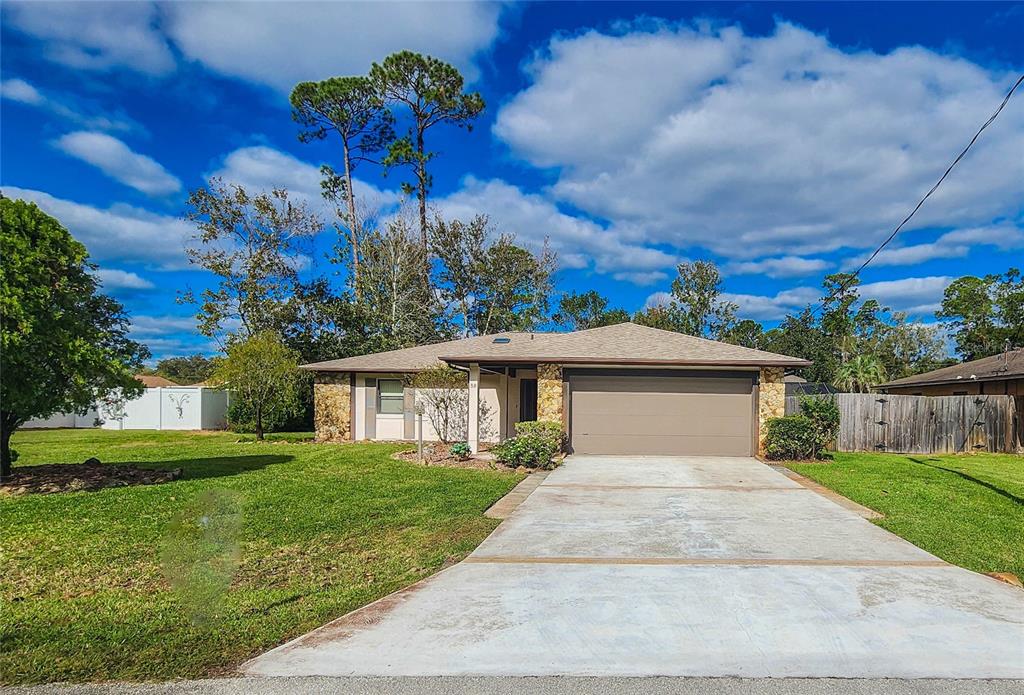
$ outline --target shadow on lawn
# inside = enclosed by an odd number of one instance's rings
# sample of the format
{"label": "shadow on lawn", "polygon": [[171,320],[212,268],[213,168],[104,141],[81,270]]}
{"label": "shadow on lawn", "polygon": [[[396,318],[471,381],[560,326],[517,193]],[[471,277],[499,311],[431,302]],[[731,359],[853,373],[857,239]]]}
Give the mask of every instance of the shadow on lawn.
{"label": "shadow on lawn", "polygon": [[209,457],[152,462],[146,461],[118,463],[118,465],[129,465],[142,468],[168,470],[178,468],[182,470],[181,479],[199,479],[229,476],[261,469],[268,466],[290,462],[294,457],[290,455],[273,455],[260,455]]}
{"label": "shadow on lawn", "polygon": [[1008,499],[1017,504],[1024,505],[1024,499],[1010,492],[996,486],[986,481],[980,479],[958,470],[930,463],[924,460],[908,456],[907,459],[915,463],[937,469],[952,473],[968,481],[982,486]]}

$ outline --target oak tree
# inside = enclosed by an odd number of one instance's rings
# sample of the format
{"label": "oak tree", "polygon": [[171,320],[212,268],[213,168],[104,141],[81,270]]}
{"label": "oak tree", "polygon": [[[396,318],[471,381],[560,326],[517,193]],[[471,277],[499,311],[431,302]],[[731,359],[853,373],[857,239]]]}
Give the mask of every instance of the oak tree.
{"label": "oak tree", "polygon": [[14,454],[9,446],[12,433],[25,421],[59,412],[85,413],[98,399],[113,395],[129,398],[140,394],[143,386],[133,375],[150,355],[146,348],[128,338],[129,322],[120,303],[98,292],[98,281],[86,250],[58,221],[27,201],[0,198],[2,263],[0,267],[0,459],[0,478],[10,477]]}

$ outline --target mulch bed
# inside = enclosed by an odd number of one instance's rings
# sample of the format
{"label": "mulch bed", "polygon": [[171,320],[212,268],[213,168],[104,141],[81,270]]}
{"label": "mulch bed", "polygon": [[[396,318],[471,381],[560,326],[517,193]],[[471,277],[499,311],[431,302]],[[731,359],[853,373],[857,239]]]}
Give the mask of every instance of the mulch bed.
{"label": "mulch bed", "polygon": [[[455,456],[451,453],[451,445],[437,442],[424,443],[424,457],[421,465],[484,470],[505,469],[503,465],[495,461],[472,458],[462,458]],[[409,450],[404,450],[393,454],[393,458],[404,461],[418,463],[417,450],[414,448]]]}
{"label": "mulch bed", "polygon": [[114,487],[157,484],[172,481],[181,477],[181,469],[166,470],[144,469],[129,465],[103,464],[94,458],[80,464],[52,464],[14,468],[11,480],[0,484],[0,494],[17,495],[34,493],[41,494],[80,491],[93,491]]}

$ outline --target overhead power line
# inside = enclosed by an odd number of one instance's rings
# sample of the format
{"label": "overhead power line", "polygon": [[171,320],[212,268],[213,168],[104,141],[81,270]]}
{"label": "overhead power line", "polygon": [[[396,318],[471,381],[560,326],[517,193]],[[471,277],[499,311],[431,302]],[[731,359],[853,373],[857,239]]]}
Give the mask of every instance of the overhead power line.
{"label": "overhead power line", "polygon": [[982,134],[997,118],[1019,86],[1024,82],[1024,74],[1022,74],[1007,93],[996,110],[984,123],[978,130],[964,149],[960,152],[938,180],[918,202],[912,210],[889,235],[852,274],[850,278],[822,300],[811,315],[815,314],[839,294],[847,289],[859,275],[898,234],[942,183],[973,146]]}

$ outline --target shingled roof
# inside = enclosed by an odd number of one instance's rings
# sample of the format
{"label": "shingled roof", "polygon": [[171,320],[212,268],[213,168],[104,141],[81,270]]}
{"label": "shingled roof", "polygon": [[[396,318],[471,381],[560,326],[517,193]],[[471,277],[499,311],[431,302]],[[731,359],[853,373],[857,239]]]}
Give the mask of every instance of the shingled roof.
{"label": "shingled roof", "polygon": [[1014,378],[1024,378],[1024,349],[1018,349],[975,360],[892,381],[876,387],[882,389],[890,387],[933,385],[951,383],[961,383],[967,381],[987,381]]}
{"label": "shingled roof", "polygon": [[688,366],[766,366],[797,367],[810,365],[806,360],[738,346],[630,323],[621,324],[567,333],[502,333],[405,349],[305,365],[305,369],[317,371],[368,371],[395,372],[416,371],[442,363],[463,364],[473,362],[515,364],[541,363]]}

